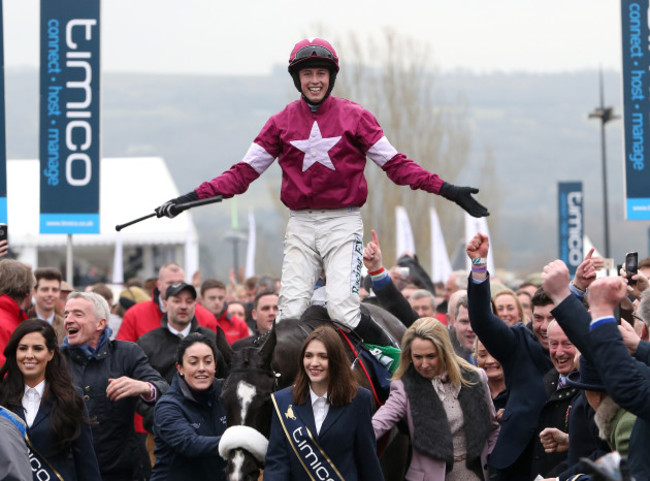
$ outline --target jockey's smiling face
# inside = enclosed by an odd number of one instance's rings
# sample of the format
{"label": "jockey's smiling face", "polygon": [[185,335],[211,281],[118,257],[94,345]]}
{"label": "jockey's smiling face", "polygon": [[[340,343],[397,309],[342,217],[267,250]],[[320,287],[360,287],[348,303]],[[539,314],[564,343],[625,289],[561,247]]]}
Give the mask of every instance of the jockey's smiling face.
{"label": "jockey's smiling face", "polygon": [[328,69],[324,68],[304,68],[299,71],[299,75],[301,87],[301,91],[306,98],[312,103],[317,104],[323,100],[328,90],[330,78],[330,73]]}

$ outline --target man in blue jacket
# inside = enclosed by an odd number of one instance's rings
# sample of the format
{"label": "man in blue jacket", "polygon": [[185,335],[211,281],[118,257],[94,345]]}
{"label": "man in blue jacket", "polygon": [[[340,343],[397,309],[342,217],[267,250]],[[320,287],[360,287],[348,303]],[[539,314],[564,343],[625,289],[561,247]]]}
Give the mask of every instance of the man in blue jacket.
{"label": "man in blue jacket", "polygon": [[593,361],[609,394],[618,405],[637,416],[630,440],[629,464],[631,473],[638,481],[650,479],[650,459],[647,454],[650,441],[650,366],[631,357],[623,342],[613,311],[627,295],[627,282],[620,277],[598,279],[591,285],[588,295],[591,312],[590,334],[589,338],[594,356]]}
{"label": "man in blue jacket", "polygon": [[542,292],[534,297],[533,324],[532,332],[520,322],[510,328],[492,312],[489,279],[486,266],[489,243],[487,236],[479,233],[466,245],[466,251],[472,262],[472,271],[468,284],[468,303],[470,321],[473,330],[489,352],[502,365],[505,374],[506,386],[510,393],[502,419],[501,429],[495,447],[488,460],[490,481],[529,481],[532,451],[539,415],[547,399],[543,377],[553,367],[548,352],[547,326],[552,319],[550,312],[554,303]]}
{"label": "man in blue jacket", "polygon": [[584,357],[591,360],[596,367],[606,390],[618,405],[638,417],[630,439],[629,465],[631,474],[639,481],[650,480],[650,459],[647,455],[647,448],[650,444],[650,368],[646,363],[648,352],[644,349],[638,349],[632,358],[623,342],[614,314],[615,308],[627,294],[627,282],[619,277],[604,278],[590,282],[588,297],[591,315],[585,308],[579,299],[569,290],[569,270],[562,261],[556,260],[544,267],[543,284],[557,304],[554,314],[568,336],[579,349]]}

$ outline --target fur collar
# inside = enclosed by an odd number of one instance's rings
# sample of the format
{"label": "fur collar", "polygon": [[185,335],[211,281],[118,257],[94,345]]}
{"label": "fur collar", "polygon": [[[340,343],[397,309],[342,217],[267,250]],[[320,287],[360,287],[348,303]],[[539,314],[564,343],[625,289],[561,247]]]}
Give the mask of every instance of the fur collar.
{"label": "fur collar", "polygon": [[615,403],[611,397],[606,396],[598,407],[594,416],[594,420],[599,429],[599,437],[605,440],[609,440],[616,426],[615,421],[618,417],[617,415],[622,409],[619,405]]}
{"label": "fur collar", "polygon": [[[413,441],[414,449],[434,459],[447,462],[447,471],[452,469],[454,456],[451,432],[444,407],[437,394],[431,381],[421,377],[411,365],[402,379],[408,399],[414,426]],[[464,417],[464,425],[463,430],[465,435],[467,452],[466,465],[482,479],[483,475],[480,458],[485,442],[488,438],[491,427],[490,416],[490,408],[487,402],[487,398],[479,375],[476,371],[462,370],[463,377],[470,382],[471,386],[461,385],[458,398]]]}

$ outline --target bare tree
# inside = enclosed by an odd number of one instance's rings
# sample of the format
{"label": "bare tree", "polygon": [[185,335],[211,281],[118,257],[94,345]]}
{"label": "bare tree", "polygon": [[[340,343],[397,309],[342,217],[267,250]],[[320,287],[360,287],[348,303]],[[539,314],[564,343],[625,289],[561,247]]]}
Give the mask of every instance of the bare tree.
{"label": "bare tree", "polygon": [[[398,35],[394,31],[388,30],[381,35],[362,41],[354,33],[336,42],[342,64],[335,90],[337,96],[348,98],[361,104],[376,116],[392,144],[426,169],[439,174],[442,179],[454,183],[462,170],[467,166],[470,143],[470,136],[465,102],[461,98],[450,104],[436,93],[436,71],[430,46]],[[374,228],[379,233],[387,264],[399,254],[395,252],[395,206],[406,206],[414,233],[418,256],[425,267],[430,266],[430,227],[428,211],[433,206],[437,210],[448,248],[453,247],[462,235],[463,211],[454,204],[428,193],[393,184],[378,167],[370,162],[365,174],[369,185],[368,201],[362,212],[366,229]]]}

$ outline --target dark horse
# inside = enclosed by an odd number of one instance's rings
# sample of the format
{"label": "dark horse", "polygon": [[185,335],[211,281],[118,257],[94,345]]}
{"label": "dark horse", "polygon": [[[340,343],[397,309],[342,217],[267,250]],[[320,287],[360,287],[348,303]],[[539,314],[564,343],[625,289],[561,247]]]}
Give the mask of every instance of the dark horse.
{"label": "dark horse", "polygon": [[[301,319],[285,319],[276,325],[261,342],[260,348],[250,347],[240,351],[228,351],[225,357],[230,358],[230,373],[223,388],[221,399],[226,410],[228,429],[222,438],[220,452],[228,461],[226,472],[228,481],[253,481],[258,479],[266,450],[264,440],[269,438],[272,412],[271,392],[291,385],[299,369],[299,354],[303,341],[313,329],[324,324],[332,325],[325,313],[324,309],[310,308]],[[365,305],[371,316],[398,341],[406,329],[397,319],[382,308],[372,305]],[[355,366],[355,376],[361,386],[370,387],[369,382],[362,369],[357,369],[361,365],[349,345],[350,362]],[[403,442],[397,450],[404,457],[406,449]],[[396,475],[398,479],[403,479],[404,472]]]}

